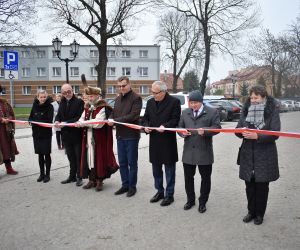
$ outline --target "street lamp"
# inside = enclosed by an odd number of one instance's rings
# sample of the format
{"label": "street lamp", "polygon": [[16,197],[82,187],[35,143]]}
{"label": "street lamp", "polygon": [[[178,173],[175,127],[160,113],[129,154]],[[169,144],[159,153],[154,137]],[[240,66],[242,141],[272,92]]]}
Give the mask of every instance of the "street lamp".
{"label": "street lamp", "polygon": [[233,74],[232,73],[231,78],[233,87],[232,90],[232,97],[234,100],[235,96],[235,85],[238,78],[238,77]]}
{"label": "street lamp", "polygon": [[66,82],[69,83],[69,75],[68,71],[69,63],[70,62],[74,61],[76,57],[78,54],[79,49],[79,45],[74,38],[74,42],[70,44],[72,53],[73,54],[73,58],[64,58],[64,59],[60,57],[62,42],[57,36],[56,38],[52,40],[53,48],[54,46],[54,51],[59,59],[62,61],[64,61],[66,65]]}

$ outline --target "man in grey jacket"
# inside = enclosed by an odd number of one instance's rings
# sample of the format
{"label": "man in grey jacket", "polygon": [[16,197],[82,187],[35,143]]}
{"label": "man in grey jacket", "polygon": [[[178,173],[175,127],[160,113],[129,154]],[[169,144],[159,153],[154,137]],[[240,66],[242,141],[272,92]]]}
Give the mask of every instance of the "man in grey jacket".
{"label": "man in grey jacket", "polygon": [[197,128],[197,131],[190,131],[186,133],[179,133],[184,139],[184,146],[182,160],[184,169],[185,183],[185,188],[187,196],[187,202],[184,206],[184,210],[188,210],[194,206],[195,204],[194,177],[197,164],[201,178],[201,183],[198,212],[203,213],[206,211],[206,204],[208,200],[211,187],[211,180],[212,166],[214,159],[212,141],[212,136],[216,135],[217,133],[206,131],[205,128],[221,128],[219,115],[217,110],[208,107],[203,104],[203,97],[200,91],[197,90],[190,93],[189,98],[189,108],[183,111],[181,117],[179,124],[179,128]]}

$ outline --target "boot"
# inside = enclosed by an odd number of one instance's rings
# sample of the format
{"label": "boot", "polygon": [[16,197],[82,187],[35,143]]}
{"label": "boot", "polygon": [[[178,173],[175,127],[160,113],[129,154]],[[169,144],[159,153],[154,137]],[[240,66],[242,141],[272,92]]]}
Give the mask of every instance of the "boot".
{"label": "boot", "polygon": [[96,191],[98,192],[102,190],[103,188],[103,184],[102,180],[96,180]]}
{"label": "boot", "polygon": [[94,181],[90,180],[89,181],[85,186],[84,184],[83,189],[91,189],[92,187],[96,187],[96,183]]}
{"label": "boot", "polygon": [[50,170],[51,166],[46,166],[46,174],[44,178],[43,182],[46,183],[50,181]]}
{"label": "boot", "polygon": [[45,176],[44,165],[40,165],[40,175],[37,180],[37,182],[39,182],[43,181]]}
{"label": "boot", "polygon": [[40,175],[37,180],[37,182],[40,182],[44,180],[44,175],[40,174]]}
{"label": "boot", "polygon": [[8,175],[16,175],[19,173],[13,169],[11,165],[6,165],[6,170]]}

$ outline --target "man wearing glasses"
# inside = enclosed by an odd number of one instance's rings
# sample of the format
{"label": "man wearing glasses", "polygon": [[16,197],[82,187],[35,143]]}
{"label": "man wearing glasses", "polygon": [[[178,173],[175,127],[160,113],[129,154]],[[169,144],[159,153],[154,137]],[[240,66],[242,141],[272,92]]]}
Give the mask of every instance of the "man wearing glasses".
{"label": "man wearing glasses", "polygon": [[61,128],[62,138],[70,165],[70,170],[69,177],[65,180],[60,183],[65,184],[75,182],[77,186],[82,186],[82,179],[79,172],[80,170],[81,145],[82,129],[80,128],[64,126],[58,123],[74,123],[79,120],[84,109],[84,102],[80,99],[79,99],[74,95],[73,90],[70,84],[64,84],[61,89],[62,98],[59,107],[57,115],[55,119],[55,127]]}
{"label": "man wearing glasses", "polygon": [[[131,197],[135,195],[136,191],[137,178],[138,168],[138,145],[140,137],[140,131],[135,129],[129,128],[125,126],[116,124],[116,135],[117,141],[118,159],[119,161],[122,186],[119,190],[115,192],[115,195],[119,195],[127,193],[127,197]],[[117,84],[120,93],[118,97],[116,98],[113,112],[110,116],[110,118],[116,121],[121,122],[134,124],[138,124],[141,110],[142,106],[142,98],[131,89],[131,85],[128,77],[123,76],[118,79]],[[108,124],[113,126],[113,121]]]}
{"label": "man wearing glasses", "polygon": [[[151,198],[150,202],[153,203],[157,202],[162,199],[161,206],[167,206],[174,202],[175,172],[175,166],[178,159],[176,135],[177,133],[163,130],[163,128],[176,128],[180,119],[181,109],[180,102],[177,98],[173,97],[167,93],[167,87],[165,83],[160,81],[157,81],[152,84],[152,93],[153,97],[148,101],[143,119],[143,123],[145,127],[145,132],[150,134],[149,156],[152,166],[155,188],[157,189],[157,193]],[[163,186],[163,174],[162,165],[165,165],[166,185],[166,191]],[[152,130],[147,127],[156,127],[156,130]]]}

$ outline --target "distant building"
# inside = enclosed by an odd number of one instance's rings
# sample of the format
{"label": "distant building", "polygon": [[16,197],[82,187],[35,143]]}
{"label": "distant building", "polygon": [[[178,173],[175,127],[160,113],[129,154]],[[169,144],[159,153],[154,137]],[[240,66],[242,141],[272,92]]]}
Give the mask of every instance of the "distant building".
{"label": "distant building", "polygon": [[[10,95],[9,80],[4,80],[3,57],[3,51],[6,50],[18,51],[19,59],[19,67],[18,71],[19,79],[14,81],[14,90],[13,95],[15,106],[31,106],[38,89],[46,89],[49,94],[55,94],[61,92],[61,87],[66,81],[66,69],[65,62],[59,60],[56,55],[52,46],[48,45],[38,45],[34,46],[0,47],[0,83],[4,89],[6,99],[10,101]],[[107,51],[108,62],[107,67],[107,76],[106,89],[107,97],[114,97],[118,94],[117,83],[117,78],[123,75],[129,76],[133,89],[144,97],[150,95],[151,89],[151,84],[160,77],[160,47],[156,45],[109,45]],[[75,93],[81,93],[83,90],[80,75],[85,74],[88,84],[96,87],[97,73],[95,69],[98,59],[98,51],[96,47],[91,45],[81,45],[76,60],[69,64],[69,75],[70,83],[73,87]],[[61,58],[72,57],[71,46],[61,46]]]}
{"label": "distant building", "polygon": [[[162,81],[166,83],[169,91],[172,91],[173,89],[173,74],[171,73],[167,73],[166,69],[165,72],[160,74],[160,81]],[[177,92],[183,91],[183,82],[182,78],[179,77],[177,81]]]}
{"label": "distant building", "polygon": [[248,85],[246,86],[250,87],[257,84],[258,80],[262,77],[264,80],[266,88],[269,94],[273,95],[270,66],[251,66],[240,70],[230,71],[226,78],[211,84],[211,94],[214,94],[218,90],[222,90],[225,97],[233,97],[233,93],[235,97],[241,97],[241,88],[243,84]]}

